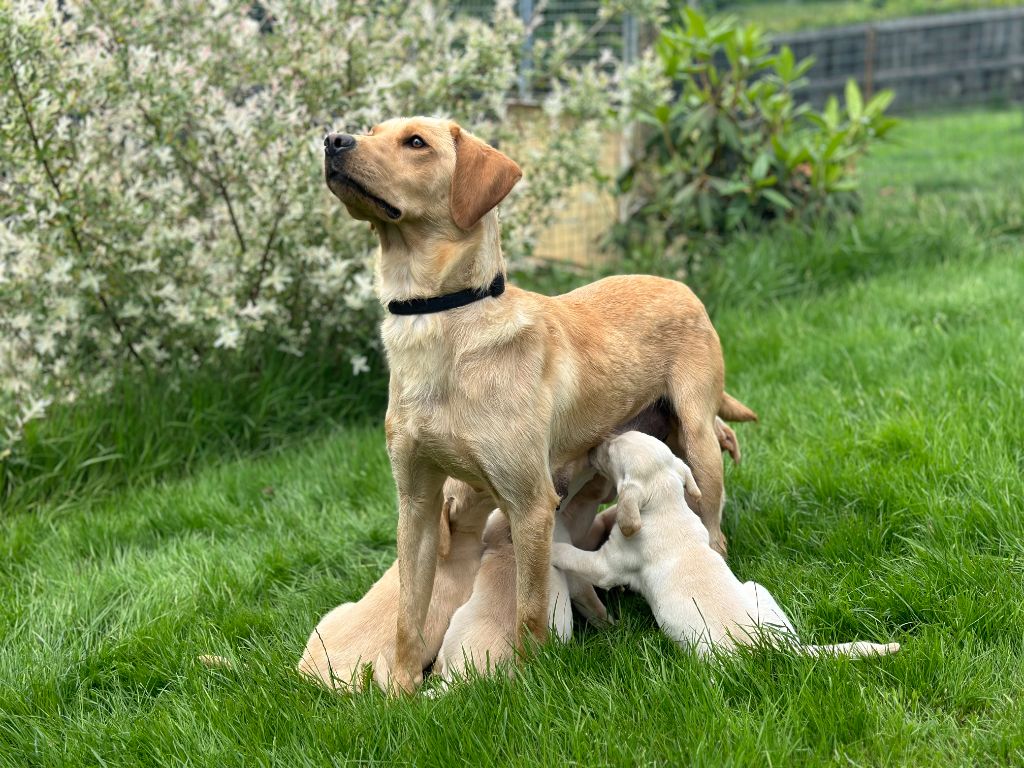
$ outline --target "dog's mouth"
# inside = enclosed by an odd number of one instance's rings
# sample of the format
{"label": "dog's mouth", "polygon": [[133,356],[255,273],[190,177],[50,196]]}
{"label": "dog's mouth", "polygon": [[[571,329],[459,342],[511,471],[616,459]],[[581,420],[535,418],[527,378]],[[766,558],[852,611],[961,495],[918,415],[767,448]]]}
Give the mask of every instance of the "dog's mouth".
{"label": "dog's mouth", "polygon": [[326,170],[327,181],[338,196],[342,198],[344,192],[352,193],[366,201],[371,203],[381,210],[389,220],[396,221],[401,218],[402,214],[401,210],[379,197],[371,193],[361,184],[350,176],[328,166]]}

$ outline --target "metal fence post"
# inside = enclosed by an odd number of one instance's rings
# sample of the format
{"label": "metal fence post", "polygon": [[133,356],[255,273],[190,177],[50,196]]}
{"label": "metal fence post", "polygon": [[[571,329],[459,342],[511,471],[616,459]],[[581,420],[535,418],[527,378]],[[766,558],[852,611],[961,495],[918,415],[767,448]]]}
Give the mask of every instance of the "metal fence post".
{"label": "metal fence post", "polygon": [[[532,52],[533,48],[533,34],[532,29],[522,44],[522,56],[519,67],[518,84],[519,98],[524,101],[530,97],[530,77],[533,66]],[[533,19],[534,7],[533,0],[519,0],[519,15],[525,27],[529,28]]]}

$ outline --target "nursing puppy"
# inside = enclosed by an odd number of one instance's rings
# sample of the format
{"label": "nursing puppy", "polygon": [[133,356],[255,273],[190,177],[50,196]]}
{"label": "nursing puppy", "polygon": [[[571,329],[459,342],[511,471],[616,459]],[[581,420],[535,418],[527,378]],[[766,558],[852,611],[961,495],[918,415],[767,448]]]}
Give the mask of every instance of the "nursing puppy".
{"label": "nursing puppy", "polygon": [[[469,600],[454,613],[433,669],[446,682],[465,677],[468,668],[472,667],[482,674],[492,674],[506,666],[511,674],[510,662],[516,655],[517,636],[515,620],[516,568],[510,525],[504,514],[497,510],[489,517],[483,536],[485,549]],[[594,615],[594,600],[598,612],[607,618],[606,612],[589,583],[575,577],[570,579],[562,572],[552,567],[550,575],[550,593],[548,599],[548,620],[557,637],[566,642],[572,635],[572,603],[577,605],[588,616]],[[570,539],[565,527],[556,521],[555,540],[568,543]],[[580,596],[584,601],[582,605],[577,601]]]}
{"label": "nursing puppy", "polygon": [[[631,536],[642,526],[639,509],[641,496],[631,491],[620,499],[614,514],[597,515],[600,506],[615,500],[617,491],[614,482],[596,471],[589,459],[584,458],[556,472],[556,489],[560,484],[566,487],[558,510],[571,535],[572,543],[584,550],[594,550],[608,537],[611,524],[617,521],[624,535]],[[630,431],[642,432],[664,442],[669,434],[673,416],[655,405],[615,432],[620,434]],[[721,418],[715,417],[715,433],[723,453],[729,453],[734,463],[740,464],[741,452],[736,434]],[[724,508],[725,495],[724,488],[720,501],[720,508]]]}
{"label": "nursing puppy", "polygon": [[740,583],[719,553],[710,548],[708,532],[686,505],[684,491],[697,498],[701,495],[691,470],[662,443],[649,436],[632,431],[609,440],[591,453],[596,470],[616,483],[620,496],[632,487],[642,496],[643,527],[629,539],[616,527],[601,550],[586,552],[567,544],[555,543],[551,561],[559,568],[582,577],[603,588],[625,584],[645,596],[660,627],[672,639],[705,655],[716,649],[728,650],[762,641],[790,648],[801,654],[863,656],[888,654],[899,650],[899,644],[850,643],[818,646],[802,644],[790,620],[766,588],[752,582]]}
{"label": "nursing puppy", "polygon": [[[330,688],[352,691],[360,690],[364,683],[362,671],[366,664],[373,664],[374,680],[383,687],[387,687],[395,649],[395,628],[398,617],[399,597],[399,575],[396,561],[358,602],[340,605],[324,616],[311,634],[297,670]],[[440,519],[440,544],[437,557],[437,569],[423,634],[422,655],[416,660],[422,670],[433,662],[453,614],[469,598],[483,549],[481,533],[493,504],[489,494],[476,492],[463,482],[449,479],[445,484]]]}
{"label": "nursing puppy", "polygon": [[726,551],[719,520],[723,464],[714,430],[715,414],[734,420],[754,420],[754,413],[724,392],[724,363],[719,339],[700,300],[682,283],[649,276],[612,277],[553,298],[506,286],[496,207],[523,175],[516,163],[451,121],[425,118],[386,120],[364,135],[330,134],[325,140],[326,183],[354,217],[370,221],[379,237],[376,292],[389,311],[380,330],[391,370],[385,432],[399,500],[398,553],[401,586],[396,646],[396,681],[408,691],[420,684],[424,626],[431,593],[437,546],[436,515],[445,476],[457,477],[491,493],[510,521],[517,565],[516,624],[542,640],[546,636],[549,560],[556,496],[550,469],[581,457],[620,424],[663,397],[679,419],[669,442],[675,452],[687,456],[705,494],[696,507],[718,550]]}

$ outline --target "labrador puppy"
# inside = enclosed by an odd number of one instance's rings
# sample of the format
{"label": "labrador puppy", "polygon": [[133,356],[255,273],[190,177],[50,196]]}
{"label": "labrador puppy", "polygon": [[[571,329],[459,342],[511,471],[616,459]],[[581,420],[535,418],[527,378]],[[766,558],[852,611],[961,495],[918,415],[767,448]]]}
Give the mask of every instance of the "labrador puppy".
{"label": "labrador puppy", "polygon": [[723,469],[713,419],[754,420],[754,412],[724,392],[724,363],[719,339],[701,302],[685,284],[650,276],[609,277],[560,297],[548,297],[506,286],[496,207],[523,175],[511,159],[451,121],[431,118],[389,119],[365,135],[331,134],[325,138],[325,181],[353,217],[370,221],[381,243],[376,263],[378,297],[389,312],[380,329],[390,368],[389,401],[384,430],[399,499],[398,548],[400,591],[395,670],[398,687],[412,691],[421,681],[425,623],[432,591],[438,536],[435,521],[446,476],[456,477],[492,494],[509,520],[516,557],[516,625],[541,640],[546,636],[550,548],[557,499],[550,469],[584,455],[620,424],[664,397],[679,420],[668,441],[675,452],[688,458],[705,494],[696,506],[717,550],[726,552],[719,519]]}
{"label": "labrador puppy", "polygon": [[[330,688],[347,691],[361,690],[365,681],[363,671],[364,666],[372,663],[374,681],[386,687],[394,661],[395,635],[399,602],[399,569],[396,561],[358,602],[341,604],[324,616],[311,634],[298,665],[298,671]],[[465,483],[450,479],[444,485],[444,501],[441,507],[436,575],[423,634],[422,653],[417,662],[422,670],[433,662],[453,614],[470,596],[483,550],[481,535],[493,502],[488,494],[474,491]]]}
{"label": "labrador puppy", "polygon": [[[600,505],[615,501],[617,492],[613,481],[597,473],[587,457],[561,468],[555,475],[557,488],[560,481],[566,487],[558,510],[571,534],[572,543],[584,550],[596,550],[610,532],[609,521],[617,521],[623,534],[628,537],[634,534],[642,524],[639,513],[639,498],[633,493],[625,495],[620,501],[615,515],[596,516]],[[633,420],[615,430],[615,435],[635,430],[650,435],[664,442],[672,424],[672,414],[653,406]],[[736,465],[741,461],[741,453],[737,435],[719,416],[715,417],[715,433],[723,453],[729,453]],[[723,487],[719,509],[724,509],[726,495]],[[692,507],[693,499],[686,499]]]}
{"label": "labrador puppy", "polygon": [[[495,510],[489,518],[483,536],[485,549],[470,599],[454,613],[433,669],[447,683],[466,676],[468,668],[473,667],[481,674],[488,675],[503,669],[512,670],[508,662],[515,658],[517,644],[516,619],[516,563],[509,521],[500,510]],[[565,641],[571,638],[573,625],[571,603],[577,605],[587,616],[607,619],[607,613],[594,592],[590,583],[552,568],[549,581],[551,586],[548,598],[548,620],[556,636]],[[568,531],[560,522],[556,522],[555,537],[557,541],[570,543]]]}
{"label": "labrador puppy", "polygon": [[657,439],[633,431],[608,440],[591,454],[596,470],[616,483],[620,497],[631,488],[641,495],[642,529],[629,538],[614,528],[607,543],[598,551],[586,552],[564,543],[555,543],[552,556],[554,566],[606,588],[625,584],[645,596],[660,627],[671,639],[706,656],[716,648],[727,651],[763,640],[808,655],[845,655],[853,657],[890,654],[900,649],[898,643],[880,644],[860,642],[818,646],[802,644],[793,625],[771,594],[761,584],[739,582],[720,554],[711,548],[708,532],[686,505],[686,494],[699,498],[701,494],[690,468]]}

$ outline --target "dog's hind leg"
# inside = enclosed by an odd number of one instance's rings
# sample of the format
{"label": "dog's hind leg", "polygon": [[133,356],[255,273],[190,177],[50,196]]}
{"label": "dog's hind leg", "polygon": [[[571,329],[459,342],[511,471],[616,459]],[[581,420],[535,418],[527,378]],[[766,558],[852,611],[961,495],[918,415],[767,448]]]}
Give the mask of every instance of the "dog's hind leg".
{"label": "dog's hind leg", "polygon": [[691,408],[691,413],[681,410],[680,426],[669,435],[668,444],[676,455],[683,457],[690,468],[701,494],[698,500],[687,494],[687,501],[700,517],[709,533],[710,545],[724,557],[727,551],[726,539],[721,529],[723,486],[723,465],[719,442],[714,429],[714,414],[703,414],[696,408]]}

